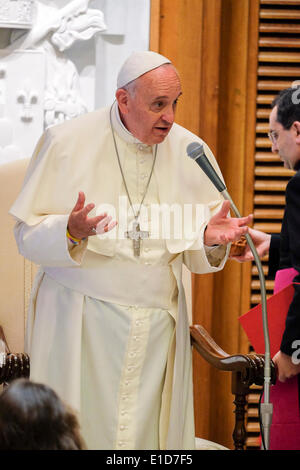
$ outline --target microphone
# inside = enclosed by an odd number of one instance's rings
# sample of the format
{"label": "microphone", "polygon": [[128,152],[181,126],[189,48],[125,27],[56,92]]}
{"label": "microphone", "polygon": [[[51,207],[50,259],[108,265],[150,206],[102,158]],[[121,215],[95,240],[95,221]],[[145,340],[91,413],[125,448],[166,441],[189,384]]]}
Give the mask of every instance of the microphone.
{"label": "microphone", "polygon": [[204,149],[202,144],[197,142],[191,142],[187,147],[187,152],[188,156],[197,162],[197,163],[208,177],[219,192],[226,190],[226,186],[219,177],[216,172],[207,158],[205,154]]}
{"label": "microphone", "polygon": [[218,175],[210,162],[206,156],[204,150],[203,144],[197,142],[193,142],[188,145],[186,150],[189,157],[196,161],[200,167],[208,177],[217,190],[223,195],[224,199],[230,200],[231,206],[236,216],[240,218],[241,216],[238,210],[230,196],[225,185]]}
{"label": "microphone", "polygon": [[[273,411],[273,405],[269,402],[271,379],[271,366],[270,345],[267,312],[267,305],[265,279],[261,262],[251,236],[247,233],[245,237],[250,248],[253,254],[254,259],[258,269],[260,283],[262,311],[263,328],[265,347],[264,381],[264,403],[261,404],[261,411],[263,427],[263,442],[266,450],[269,450],[270,429]],[[229,194],[225,185],[216,172],[204,152],[203,144],[196,142],[192,142],[186,147],[187,155],[196,162],[208,177],[217,190],[222,194],[225,199],[230,201],[232,210],[238,218],[242,218],[238,210]]]}

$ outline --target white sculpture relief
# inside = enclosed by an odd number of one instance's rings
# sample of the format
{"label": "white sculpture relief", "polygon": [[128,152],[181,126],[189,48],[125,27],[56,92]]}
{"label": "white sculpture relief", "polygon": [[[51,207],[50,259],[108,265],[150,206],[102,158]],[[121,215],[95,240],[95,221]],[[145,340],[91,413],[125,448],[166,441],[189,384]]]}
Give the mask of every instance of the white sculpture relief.
{"label": "white sculpture relief", "polygon": [[32,87],[31,81],[27,80],[24,85],[23,89],[22,89],[17,92],[17,101],[20,105],[20,119],[23,121],[28,123],[32,121],[34,117],[33,109],[31,108],[38,103],[38,94]]}
{"label": "white sculpture relief", "polygon": [[42,0],[37,3],[37,13],[33,28],[26,36],[18,36],[16,32],[12,37],[12,48],[44,50],[46,57],[46,75],[44,128],[48,127],[73,118],[87,111],[87,108],[82,98],[79,86],[79,77],[76,68],[72,62],[64,56],[63,51],[71,47],[76,40],[89,40],[95,33],[106,29],[103,14],[100,10],[87,8],[90,0],[72,0],[61,8],[55,7],[53,1],[49,7],[49,2]]}
{"label": "white sculpture relief", "polygon": [[0,162],[3,163],[22,158],[22,152],[19,146],[14,143],[13,123],[11,119],[5,118],[0,118]]}
{"label": "white sculpture relief", "polygon": [[45,128],[73,118],[87,111],[86,106],[80,92],[78,73],[73,63],[69,60],[65,58],[63,54],[57,52],[50,42],[43,44],[43,50],[47,52],[46,56],[47,60],[47,73],[45,90],[44,107],[45,111],[44,122]]}
{"label": "white sculpture relief", "polygon": [[4,105],[5,104],[6,88],[5,77],[6,79],[6,68],[4,64],[0,64],[0,105]]}
{"label": "white sculpture relief", "polygon": [[32,26],[34,10],[34,0],[0,0],[0,27],[21,28],[29,28]]}
{"label": "white sculpture relief", "polygon": [[7,0],[0,0],[0,17],[2,21],[8,21],[10,14],[10,7]]}
{"label": "white sculpture relief", "polygon": [[[75,117],[87,111],[87,107],[82,97],[79,84],[79,74],[73,62],[64,54],[65,50],[73,46],[76,41],[86,41],[105,28],[103,13],[99,10],[88,8],[90,0],[0,0],[0,27],[13,28],[10,37],[10,44],[0,51],[0,163],[19,158],[30,157],[38,139],[45,128]],[[29,30],[22,26],[31,20],[32,26]]]}
{"label": "white sculpture relief", "polygon": [[32,25],[33,7],[34,2],[30,1],[22,0],[23,1],[18,1],[17,20],[19,22],[23,24],[27,23],[28,25]]}
{"label": "white sculpture relief", "polygon": [[[43,131],[44,113],[45,60],[45,56],[43,52],[37,50],[33,51],[15,51],[8,55],[6,51],[0,51],[0,90],[4,92],[0,94],[0,118],[2,118],[0,124],[1,128],[0,139],[1,154],[0,161],[1,163],[10,159],[23,158],[30,157],[37,141]],[[8,140],[4,139],[6,134]]]}
{"label": "white sculpture relief", "polygon": [[73,15],[67,15],[62,18],[60,26],[52,35],[51,42],[56,46],[59,51],[63,51],[71,46],[77,40],[89,40],[96,32],[105,30],[106,28],[104,21],[103,15],[99,10],[91,9],[87,9],[85,12],[80,9]]}
{"label": "white sculpture relief", "polygon": [[[75,116],[85,111],[108,105],[114,97],[115,81],[118,65],[134,50],[146,50],[149,43],[149,22],[150,0],[0,0],[0,127],[8,129],[6,120],[3,124],[2,118],[8,119],[11,138],[10,143],[3,144],[0,133],[0,163],[7,158],[19,158],[30,157],[36,143],[44,128]],[[25,108],[26,100],[30,103],[30,93],[36,94],[38,101]],[[31,84],[23,98],[18,97],[25,88],[26,81]],[[105,30],[103,11],[109,27]],[[107,35],[96,35],[105,31]]]}
{"label": "white sculpture relief", "polygon": [[[87,8],[91,0],[71,0],[67,1],[43,0],[38,0],[36,3],[36,17],[32,29],[27,35],[22,37],[15,44],[23,49],[34,48],[41,44],[46,39],[52,41],[53,36],[55,36],[54,44],[62,42],[64,47],[59,47],[60,51],[64,50],[69,47],[78,39],[89,39],[97,32],[106,30],[106,26],[104,22],[104,15],[100,10]],[[56,6],[65,3],[63,7],[59,8]],[[63,41],[63,37],[68,37],[67,41]],[[71,43],[68,39],[73,37]]]}

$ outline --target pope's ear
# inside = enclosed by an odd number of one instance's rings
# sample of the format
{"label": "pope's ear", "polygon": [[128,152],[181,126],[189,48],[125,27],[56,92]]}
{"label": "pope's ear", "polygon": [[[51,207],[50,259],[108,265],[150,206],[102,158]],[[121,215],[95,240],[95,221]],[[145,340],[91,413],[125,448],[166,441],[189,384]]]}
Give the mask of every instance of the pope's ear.
{"label": "pope's ear", "polygon": [[122,114],[127,114],[128,112],[128,102],[129,96],[128,91],[122,88],[119,88],[116,92],[116,99],[118,103],[119,108]]}
{"label": "pope's ear", "polygon": [[293,124],[294,127],[296,131],[296,138],[297,144],[299,144],[300,146],[300,121],[295,121]]}

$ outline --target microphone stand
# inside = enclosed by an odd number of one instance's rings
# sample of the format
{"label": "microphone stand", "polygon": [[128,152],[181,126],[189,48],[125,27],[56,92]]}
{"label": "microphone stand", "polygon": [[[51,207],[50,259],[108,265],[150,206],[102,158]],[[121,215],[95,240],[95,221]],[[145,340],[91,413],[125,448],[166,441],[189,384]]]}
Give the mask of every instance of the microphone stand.
{"label": "microphone stand", "polygon": [[[254,244],[250,235],[247,233],[245,237],[253,255],[258,271],[260,283],[261,297],[262,310],[263,330],[265,345],[264,379],[264,401],[260,406],[262,420],[263,434],[264,439],[263,440],[265,446],[265,450],[269,450],[270,434],[270,430],[272,419],[273,409],[273,405],[270,401],[271,370],[270,342],[269,335],[267,313],[267,305],[265,279],[261,262]],[[232,209],[237,218],[242,218],[238,210],[228,192],[225,188],[221,193],[225,199],[230,201]]]}
{"label": "microphone stand", "polygon": [[[273,406],[270,402],[271,368],[270,345],[268,325],[266,293],[265,280],[261,262],[254,244],[250,235],[246,234],[245,236],[248,244],[252,252],[258,270],[260,283],[261,295],[263,330],[265,346],[264,379],[264,403],[262,403],[260,408],[262,420],[263,434],[263,441],[265,450],[269,450],[270,432],[273,410]],[[229,194],[224,183],[217,174],[210,162],[207,158],[202,144],[198,142],[193,142],[188,145],[187,151],[188,156],[194,160],[200,167],[211,181],[218,191],[222,194],[225,199],[230,201],[232,210],[238,218],[242,218],[240,214]]]}

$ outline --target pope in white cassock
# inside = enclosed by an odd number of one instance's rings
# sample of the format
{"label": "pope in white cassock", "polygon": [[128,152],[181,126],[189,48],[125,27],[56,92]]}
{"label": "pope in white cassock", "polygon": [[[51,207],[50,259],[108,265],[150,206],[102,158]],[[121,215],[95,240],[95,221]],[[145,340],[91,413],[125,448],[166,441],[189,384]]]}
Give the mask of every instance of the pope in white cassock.
{"label": "pope in white cassock", "polygon": [[[40,266],[33,288],[27,326],[26,347],[31,359],[31,379],[48,384],[79,413],[82,434],[89,449],[194,449],[194,429],[190,335],[181,272],[183,262],[192,272],[201,273],[215,272],[223,268],[231,242],[246,232],[251,216],[240,219],[228,218],[229,203],[224,201],[197,164],[186,155],[186,146],[194,141],[203,143],[208,157],[219,174],[218,166],[208,147],[196,136],[173,122],[177,101],[181,93],[180,79],[174,67],[167,58],[153,52],[133,53],[122,67],[118,75],[116,100],[111,107],[94,111],[48,129],[41,138],[32,159],[20,194],[10,211],[16,219],[15,234],[20,253]],[[164,226],[167,209],[172,215]]]}

